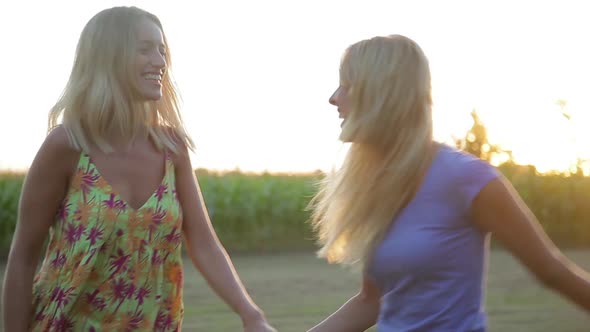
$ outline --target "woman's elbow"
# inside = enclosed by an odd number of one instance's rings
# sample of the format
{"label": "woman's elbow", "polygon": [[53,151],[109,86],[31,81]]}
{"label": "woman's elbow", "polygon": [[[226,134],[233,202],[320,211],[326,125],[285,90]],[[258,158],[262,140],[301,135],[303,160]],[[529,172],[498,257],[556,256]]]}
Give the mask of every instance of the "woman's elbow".
{"label": "woman's elbow", "polygon": [[12,266],[31,267],[35,268],[38,264],[42,249],[42,244],[32,243],[28,244],[16,242],[14,242],[11,247],[7,259],[7,267]]}
{"label": "woman's elbow", "polygon": [[211,259],[217,259],[220,254],[225,254],[221,246],[218,242],[211,240],[204,240],[202,241],[193,241],[193,243],[187,243],[187,250],[189,258],[196,264],[201,265]]}

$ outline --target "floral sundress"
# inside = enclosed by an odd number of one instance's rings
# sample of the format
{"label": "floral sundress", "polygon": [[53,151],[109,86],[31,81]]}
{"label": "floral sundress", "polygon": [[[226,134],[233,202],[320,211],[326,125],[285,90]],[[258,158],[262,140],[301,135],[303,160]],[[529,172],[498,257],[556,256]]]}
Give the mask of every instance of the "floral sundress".
{"label": "floral sundress", "polygon": [[130,207],[101,175],[90,157],[82,151],[72,183],[51,227],[46,255],[33,284],[33,314],[31,331],[79,332],[120,331],[180,331],[183,317],[183,271],[181,251],[182,233],[182,211],[176,194],[174,165],[169,153],[165,154],[165,172],[161,183],[146,202],[138,209]]}

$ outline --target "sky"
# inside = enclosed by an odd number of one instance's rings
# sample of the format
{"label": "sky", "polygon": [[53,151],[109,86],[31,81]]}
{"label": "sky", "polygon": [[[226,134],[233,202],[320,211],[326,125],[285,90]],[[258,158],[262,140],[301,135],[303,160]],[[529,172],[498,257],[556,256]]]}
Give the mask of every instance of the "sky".
{"label": "sky", "polygon": [[[3,116],[0,125],[0,169],[23,170],[28,167],[46,135],[47,113],[58,98],[68,78],[80,32],[88,20],[100,10],[117,5],[135,5],[154,13],[161,19],[172,56],[172,70],[183,100],[182,113],[187,127],[197,146],[193,167],[223,170],[302,172],[334,168],[347,148],[337,140],[341,124],[336,109],[328,103],[328,98],[337,87],[339,60],[345,48],[356,41],[378,35],[403,34],[419,43],[429,59],[432,73],[435,139],[445,142],[463,136],[471,124],[470,112],[476,108],[487,127],[491,141],[513,151],[516,162],[536,165],[540,171],[565,170],[578,156],[590,158],[590,131],[584,128],[590,121],[590,82],[589,11],[582,1],[454,1],[291,0],[207,1],[10,1],[1,3],[0,26],[4,45],[0,57],[5,77],[0,83]],[[555,102],[560,99],[566,100],[571,122],[562,116]]]}

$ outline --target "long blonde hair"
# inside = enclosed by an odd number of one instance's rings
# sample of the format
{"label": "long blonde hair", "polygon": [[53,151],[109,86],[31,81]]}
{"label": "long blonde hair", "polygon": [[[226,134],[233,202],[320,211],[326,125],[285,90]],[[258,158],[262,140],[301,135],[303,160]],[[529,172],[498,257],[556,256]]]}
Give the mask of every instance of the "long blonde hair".
{"label": "long blonde hair", "polygon": [[352,143],[340,169],[324,178],[315,197],[309,205],[313,208],[311,222],[322,246],[317,254],[331,262],[349,264],[359,263],[366,267],[374,249],[379,243],[395,217],[414,195],[430,162],[428,156],[432,145],[431,84],[428,60],[418,45],[409,38],[398,35],[376,37],[353,44],[344,53],[340,66],[341,85],[347,89],[351,107],[342,128],[340,140]]}
{"label": "long blonde hair", "polygon": [[84,28],[79,39],[72,71],[63,93],[57,102],[50,110],[48,130],[50,131],[59,124],[61,115],[63,124],[74,148],[88,151],[90,145],[95,145],[104,152],[113,151],[108,139],[108,133],[117,133],[129,141],[145,130],[158,149],[167,148],[178,153],[178,145],[183,144],[190,149],[194,149],[194,144],[184,127],[179,110],[180,99],[171,76],[170,68],[171,62],[169,49],[164,56],[167,64],[162,80],[162,98],[156,101],[147,101],[138,97],[135,69],[134,65],[137,41],[137,27],[140,21],[146,18],[154,22],[162,32],[167,50],[168,43],[160,21],[155,15],[136,7],[113,7],[100,12],[90,19]]}

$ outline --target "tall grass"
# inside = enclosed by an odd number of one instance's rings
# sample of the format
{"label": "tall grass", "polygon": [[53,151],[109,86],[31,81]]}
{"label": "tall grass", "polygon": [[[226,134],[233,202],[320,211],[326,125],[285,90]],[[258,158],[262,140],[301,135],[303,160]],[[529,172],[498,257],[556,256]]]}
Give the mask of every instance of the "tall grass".
{"label": "tall grass", "polygon": [[319,179],[319,175],[284,175],[262,174],[246,174],[235,172],[222,174],[209,172],[201,170],[197,174],[210,217],[221,240],[231,250],[262,250],[295,249],[313,246],[312,235],[306,224],[309,215],[305,209],[311,197],[314,193],[314,182]]}
{"label": "tall grass", "polygon": [[22,174],[14,173],[1,173],[0,176],[0,256],[4,256],[10,245],[15,226],[17,215],[17,206],[24,177]]}
{"label": "tall grass", "polygon": [[590,247],[590,178],[579,175],[568,176],[560,174],[550,174],[538,175],[533,167],[526,167],[515,165],[505,164],[498,167],[511,182],[539,220],[553,241],[564,247]]}
{"label": "tall grass", "polygon": [[[200,170],[196,171],[208,210],[215,229],[223,243],[229,251],[272,251],[311,248],[315,245],[308,222],[309,214],[305,209],[315,189],[314,183],[322,177],[321,173],[292,175],[286,174],[247,174],[238,172],[218,173]],[[509,179],[538,218],[551,238],[561,247],[590,247],[590,177],[557,175],[537,175],[534,168],[506,164],[499,167],[500,171]],[[0,256],[6,255],[15,226],[17,206],[23,179],[23,174],[6,173],[0,175]]]}
{"label": "tall grass", "polygon": [[[314,192],[314,183],[320,178],[319,174],[292,175],[288,174],[248,174],[237,172],[221,173],[197,169],[196,173],[213,226],[224,245],[231,251],[263,251],[307,249],[313,246],[312,234],[307,226],[308,213],[305,208]],[[24,176],[24,174],[0,173],[0,257],[6,255],[8,250],[16,222],[18,201]]]}

